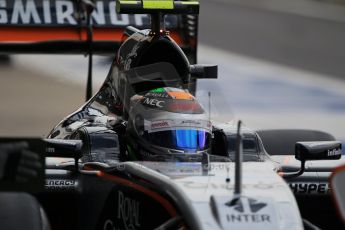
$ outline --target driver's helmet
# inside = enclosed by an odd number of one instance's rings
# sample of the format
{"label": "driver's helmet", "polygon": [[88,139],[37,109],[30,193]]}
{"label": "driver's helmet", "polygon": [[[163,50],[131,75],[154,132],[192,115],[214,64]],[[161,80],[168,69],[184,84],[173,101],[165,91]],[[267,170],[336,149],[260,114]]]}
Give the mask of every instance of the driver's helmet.
{"label": "driver's helmet", "polygon": [[204,152],[208,152],[210,148],[212,126],[207,115],[202,107],[195,98],[186,90],[176,88],[166,87],[164,88],[158,88],[144,93],[140,95],[138,94],[131,97],[129,116],[126,135],[128,157],[132,160],[142,160],[149,159],[153,156],[170,154],[175,156],[200,154]]}

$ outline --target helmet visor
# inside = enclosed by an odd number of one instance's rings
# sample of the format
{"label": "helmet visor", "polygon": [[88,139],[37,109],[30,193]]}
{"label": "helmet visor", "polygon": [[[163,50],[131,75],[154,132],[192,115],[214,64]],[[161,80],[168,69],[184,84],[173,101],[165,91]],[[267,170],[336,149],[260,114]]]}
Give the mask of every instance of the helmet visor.
{"label": "helmet visor", "polygon": [[189,129],[177,129],[175,130],[169,130],[147,133],[149,132],[145,132],[144,137],[146,140],[155,145],[166,148],[185,151],[185,152],[189,152],[202,151],[209,148],[209,146],[211,135],[208,131],[203,130]]}

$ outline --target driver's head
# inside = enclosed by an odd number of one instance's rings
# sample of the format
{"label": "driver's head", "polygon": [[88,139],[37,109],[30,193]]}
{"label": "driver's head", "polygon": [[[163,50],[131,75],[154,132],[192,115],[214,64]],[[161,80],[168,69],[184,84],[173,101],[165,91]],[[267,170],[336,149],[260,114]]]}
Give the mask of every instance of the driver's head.
{"label": "driver's head", "polygon": [[184,90],[175,88],[166,87],[152,90],[141,95],[136,95],[131,98],[131,105],[129,113],[127,132],[127,141],[129,158],[135,160],[145,160],[145,156],[159,155],[170,154],[199,154],[210,149],[212,126],[208,118],[203,109],[194,96]]}

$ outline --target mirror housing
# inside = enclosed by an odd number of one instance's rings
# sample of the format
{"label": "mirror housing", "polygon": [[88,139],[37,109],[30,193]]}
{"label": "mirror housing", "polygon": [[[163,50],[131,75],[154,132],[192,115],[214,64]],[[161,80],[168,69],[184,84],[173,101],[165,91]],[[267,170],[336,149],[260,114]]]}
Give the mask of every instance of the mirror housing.
{"label": "mirror housing", "polygon": [[190,65],[190,73],[193,79],[217,79],[218,75],[218,67],[219,66],[215,65],[200,64]]}
{"label": "mirror housing", "polygon": [[341,148],[342,150],[342,144],[338,141],[317,141],[315,142],[297,142],[295,145],[295,158],[301,162],[301,167],[298,172],[284,173],[283,176],[285,178],[293,178],[299,176],[303,174],[305,170],[305,162],[312,160],[337,160],[341,158],[342,153]]}
{"label": "mirror housing", "polygon": [[81,140],[58,139],[43,139],[46,144],[45,151],[45,155],[49,157],[58,157],[73,158],[77,158],[77,159],[81,158],[81,153],[83,144]]}
{"label": "mirror housing", "polygon": [[318,160],[337,160],[341,158],[342,153],[341,148],[342,150],[342,144],[338,141],[320,141],[316,142],[297,142],[295,145],[295,157],[296,159],[301,161]]}
{"label": "mirror housing", "polygon": [[45,155],[48,157],[59,157],[74,158],[75,164],[74,164],[76,173],[79,169],[78,161],[82,156],[82,152],[83,142],[80,140],[57,139],[42,139],[45,143]]}

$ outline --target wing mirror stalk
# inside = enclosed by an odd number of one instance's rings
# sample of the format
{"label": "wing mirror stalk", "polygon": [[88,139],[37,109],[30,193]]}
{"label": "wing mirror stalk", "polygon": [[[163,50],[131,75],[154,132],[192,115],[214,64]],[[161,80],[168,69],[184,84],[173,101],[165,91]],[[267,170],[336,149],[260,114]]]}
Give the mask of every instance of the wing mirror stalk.
{"label": "wing mirror stalk", "polygon": [[301,162],[301,166],[299,171],[290,173],[284,173],[282,178],[293,178],[299,176],[303,174],[305,170],[305,162],[312,160],[337,160],[341,158],[342,153],[341,148],[342,150],[342,144],[338,141],[319,141],[317,142],[297,142],[295,145],[295,158]]}

